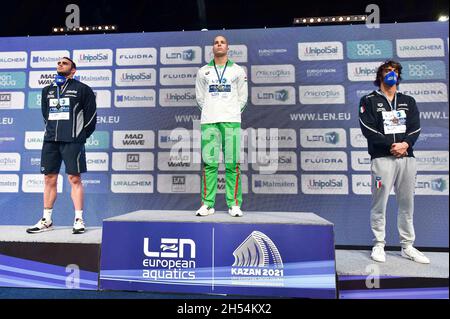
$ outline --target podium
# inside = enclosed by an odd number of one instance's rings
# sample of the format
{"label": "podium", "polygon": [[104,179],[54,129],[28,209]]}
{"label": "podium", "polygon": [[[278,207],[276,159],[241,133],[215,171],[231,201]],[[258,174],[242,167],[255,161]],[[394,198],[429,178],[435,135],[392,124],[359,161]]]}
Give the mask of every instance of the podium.
{"label": "podium", "polygon": [[336,298],[336,277],[333,224],[312,213],[280,212],[245,212],[243,217],[232,217],[224,212],[217,212],[213,215],[202,217],[194,216],[193,211],[166,211],[143,210],[103,220],[102,246],[99,288],[103,290],[122,290],[183,293],[254,296],[322,298]]}

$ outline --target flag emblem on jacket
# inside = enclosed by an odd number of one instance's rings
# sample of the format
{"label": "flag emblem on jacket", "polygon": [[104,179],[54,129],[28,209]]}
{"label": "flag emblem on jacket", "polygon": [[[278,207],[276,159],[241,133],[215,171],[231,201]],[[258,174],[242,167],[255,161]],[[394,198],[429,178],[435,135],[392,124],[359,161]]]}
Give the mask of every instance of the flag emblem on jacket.
{"label": "flag emblem on jacket", "polygon": [[380,189],[382,186],[381,177],[377,176],[376,178],[375,176],[375,183],[376,189]]}
{"label": "flag emblem on jacket", "polygon": [[366,106],[362,105],[360,107],[360,113],[364,113],[365,111],[365,107]]}

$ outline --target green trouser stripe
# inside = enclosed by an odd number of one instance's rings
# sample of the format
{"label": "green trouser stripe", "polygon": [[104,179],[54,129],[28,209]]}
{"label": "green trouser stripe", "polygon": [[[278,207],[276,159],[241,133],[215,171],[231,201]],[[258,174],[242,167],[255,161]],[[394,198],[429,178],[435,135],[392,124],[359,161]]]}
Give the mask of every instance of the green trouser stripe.
{"label": "green trouser stripe", "polygon": [[202,204],[214,207],[217,190],[217,185],[220,151],[223,150],[225,164],[226,194],[226,200],[228,207],[235,206],[241,206],[242,202],[242,193],[240,163],[240,123],[215,123],[211,124],[201,124],[202,138],[201,144],[202,146],[202,158],[203,162],[202,169],[202,185],[201,190]]}

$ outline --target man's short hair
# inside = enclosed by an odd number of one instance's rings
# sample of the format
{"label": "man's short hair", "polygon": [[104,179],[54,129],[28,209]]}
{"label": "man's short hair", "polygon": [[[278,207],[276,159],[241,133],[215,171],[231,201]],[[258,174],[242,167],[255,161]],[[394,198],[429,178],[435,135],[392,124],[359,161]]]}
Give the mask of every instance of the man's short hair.
{"label": "man's short hair", "polygon": [[399,83],[402,79],[401,75],[402,71],[402,66],[399,62],[392,60],[387,60],[381,65],[379,67],[376,74],[376,78],[374,82],[376,86],[380,87],[382,82],[383,82],[383,71],[389,67],[394,68],[398,73],[398,79],[397,83]]}
{"label": "man's short hair", "polygon": [[228,40],[225,36],[218,34],[220,35],[215,36],[213,40],[213,46],[215,42],[215,39],[218,37],[223,37],[225,39],[227,46],[228,44]]}
{"label": "man's short hair", "polygon": [[76,65],[74,61],[68,57],[62,57],[62,59],[66,59],[70,61],[72,64],[72,68],[76,69]]}

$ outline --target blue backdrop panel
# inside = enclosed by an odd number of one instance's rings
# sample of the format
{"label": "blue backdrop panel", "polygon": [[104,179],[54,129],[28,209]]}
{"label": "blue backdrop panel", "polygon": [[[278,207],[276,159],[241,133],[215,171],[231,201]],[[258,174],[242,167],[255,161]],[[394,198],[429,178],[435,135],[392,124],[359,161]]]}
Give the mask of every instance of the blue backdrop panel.
{"label": "blue backdrop panel", "polygon": [[[212,40],[218,32],[228,37],[230,44],[230,57],[246,69],[249,81],[249,104],[243,115],[242,128],[279,128],[278,137],[259,136],[259,140],[278,141],[279,153],[275,158],[243,166],[244,210],[311,211],[334,223],[337,244],[369,245],[372,238],[369,222],[370,193],[369,162],[364,140],[359,132],[358,103],[361,96],[373,90],[374,71],[381,62],[389,58],[400,60],[404,67],[404,80],[400,89],[416,98],[421,113],[422,133],[416,145],[419,166],[415,206],[415,222],[418,246],[448,247],[448,23],[383,24],[379,29],[368,29],[365,25],[217,31],[2,38],[0,42],[0,224],[34,224],[41,214],[42,200],[42,179],[39,175],[40,146],[44,127],[39,104],[41,88],[52,81],[57,58],[69,54],[78,64],[77,77],[95,89],[99,106],[97,131],[87,144],[89,172],[83,180],[86,186],[85,217],[88,226],[100,226],[104,218],[142,209],[197,209],[200,204],[200,168],[170,154],[170,146],[186,138],[180,131],[170,137],[170,130],[178,127],[193,131],[193,122],[201,115],[195,105],[194,87],[196,70],[209,60]],[[70,225],[74,217],[68,182],[63,181],[54,212],[55,225]],[[396,204],[393,196],[388,205],[387,244],[397,245]],[[278,171],[267,175],[267,163],[278,164]],[[225,209],[224,195],[220,193],[216,209]],[[218,185],[223,188],[223,178]]]}

